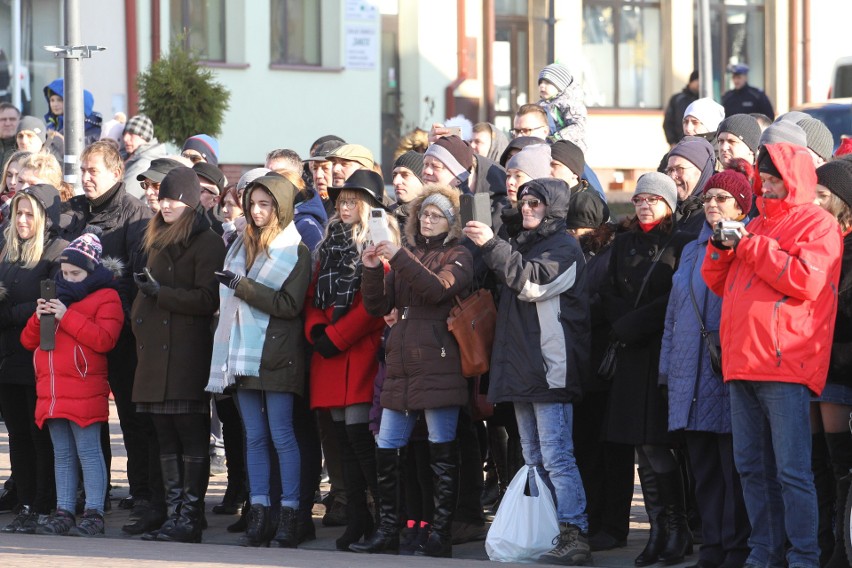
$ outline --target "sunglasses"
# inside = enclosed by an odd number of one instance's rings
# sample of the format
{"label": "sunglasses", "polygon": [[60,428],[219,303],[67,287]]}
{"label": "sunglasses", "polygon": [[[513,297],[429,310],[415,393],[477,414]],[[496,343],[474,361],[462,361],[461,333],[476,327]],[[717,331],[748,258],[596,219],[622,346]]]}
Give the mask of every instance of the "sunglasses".
{"label": "sunglasses", "polygon": [[543,202],[539,199],[528,199],[524,200],[519,200],[519,209],[525,205],[533,209],[539,207]]}
{"label": "sunglasses", "polygon": [[160,187],[160,183],[155,182],[146,180],[142,180],[144,181],[140,182],[140,187],[144,190],[146,190],[150,188],[158,191]]}

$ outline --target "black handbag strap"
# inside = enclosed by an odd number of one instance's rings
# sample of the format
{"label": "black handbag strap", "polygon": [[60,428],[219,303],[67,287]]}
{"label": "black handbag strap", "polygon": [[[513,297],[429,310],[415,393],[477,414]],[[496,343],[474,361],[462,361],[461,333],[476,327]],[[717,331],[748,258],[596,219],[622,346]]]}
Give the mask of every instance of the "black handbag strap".
{"label": "black handbag strap", "polygon": [[652,262],[644,277],[634,303],[633,309],[636,309],[638,306],[647,284],[654,269],[666,248],[674,237],[673,234],[658,250],[652,260]]}
{"label": "black handbag strap", "polygon": [[690,294],[691,302],[694,309],[700,326],[701,334],[704,337],[706,337],[708,333],[705,326],[702,316],[695,297],[694,292],[692,285],[692,279],[694,272],[695,268],[697,265],[697,258],[693,263],[692,268],[690,274],[690,279],[688,283]]}

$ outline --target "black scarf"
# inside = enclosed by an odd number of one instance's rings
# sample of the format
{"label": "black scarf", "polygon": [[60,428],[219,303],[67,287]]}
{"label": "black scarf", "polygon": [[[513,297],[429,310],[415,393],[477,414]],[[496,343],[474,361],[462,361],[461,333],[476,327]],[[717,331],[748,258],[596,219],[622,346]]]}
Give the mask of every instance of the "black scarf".
{"label": "black scarf", "polygon": [[115,276],[112,271],[99,264],[94,271],[89,273],[83,281],[74,283],[68,281],[63,278],[61,271],[57,272],[55,279],[56,281],[56,297],[67,307],[74,303],[83,299],[93,292],[103,288],[115,288]]}
{"label": "black scarf", "polygon": [[362,272],[362,263],[361,258],[352,239],[352,226],[342,222],[337,222],[330,227],[328,237],[320,244],[319,255],[320,263],[314,302],[315,307],[323,309],[334,306],[331,321],[335,322],[348,311],[360,287]]}

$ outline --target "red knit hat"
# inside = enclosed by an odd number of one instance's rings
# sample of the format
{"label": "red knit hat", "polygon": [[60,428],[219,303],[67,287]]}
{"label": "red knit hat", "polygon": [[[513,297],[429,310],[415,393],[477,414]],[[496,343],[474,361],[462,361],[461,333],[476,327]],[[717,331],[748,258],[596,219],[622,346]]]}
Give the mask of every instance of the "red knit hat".
{"label": "red knit hat", "polygon": [[746,176],[738,171],[732,170],[725,170],[711,176],[704,187],[704,194],[712,188],[721,189],[731,194],[736,201],[744,215],[747,215],[751,209],[753,196],[752,188]]}

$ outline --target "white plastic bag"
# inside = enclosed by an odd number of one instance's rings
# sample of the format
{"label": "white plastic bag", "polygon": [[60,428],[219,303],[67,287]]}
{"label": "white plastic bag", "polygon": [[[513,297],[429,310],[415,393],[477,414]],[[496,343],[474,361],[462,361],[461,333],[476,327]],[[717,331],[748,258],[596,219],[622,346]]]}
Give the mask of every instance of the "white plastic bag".
{"label": "white plastic bag", "polygon": [[[512,480],[501,502],[486,539],[485,548],[490,560],[504,562],[534,562],[540,556],[554,548],[553,540],[560,533],[555,505],[550,491],[542,479],[537,470],[533,468],[533,478],[529,476],[530,466],[523,466]],[[525,495],[525,489],[529,478],[530,484],[529,495]]]}

